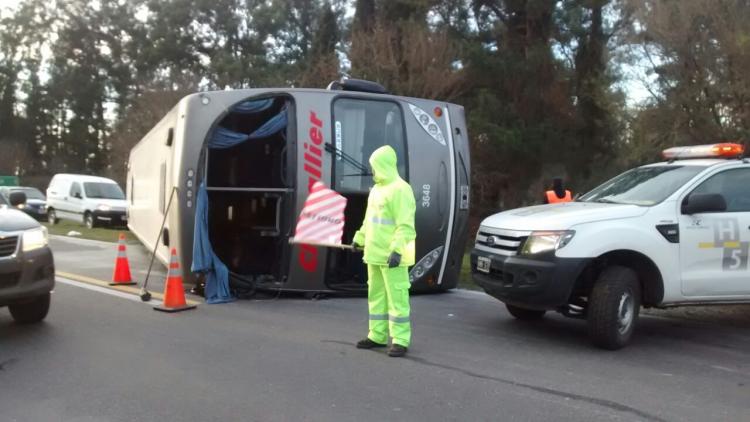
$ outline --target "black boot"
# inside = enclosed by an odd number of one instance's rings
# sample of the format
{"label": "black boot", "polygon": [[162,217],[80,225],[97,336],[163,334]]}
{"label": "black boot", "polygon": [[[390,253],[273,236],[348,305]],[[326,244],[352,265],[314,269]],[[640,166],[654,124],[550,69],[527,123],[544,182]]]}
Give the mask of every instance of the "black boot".
{"label": "black boot", "polygon": [[404,346],[396,344],[393,344],[390,348],[387,354],[391,357],[401,357],[405,356],[408,350],[408,348]]}
{"label": "black boot", "polygon": [[383,344],[377,343],[368,338],[363,339],[358,342],[357,341],[356,347],[359,349],[369,349],[381,347],[385,347],[386,345],[387,344]]}

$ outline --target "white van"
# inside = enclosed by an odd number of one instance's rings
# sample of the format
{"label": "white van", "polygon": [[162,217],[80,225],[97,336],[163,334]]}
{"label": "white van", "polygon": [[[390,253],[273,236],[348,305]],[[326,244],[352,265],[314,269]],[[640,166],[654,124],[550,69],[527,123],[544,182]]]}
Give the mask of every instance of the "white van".
{"label": "white van", "polygon": [[48,220],[50,224],[56,224],[62,219],[83,223],[90,229],[102,223],[113,225],[127,225],[127,204],[123,191],[115,181],[101,177],[72,174],[58,174],[53,177],[47,190]]}

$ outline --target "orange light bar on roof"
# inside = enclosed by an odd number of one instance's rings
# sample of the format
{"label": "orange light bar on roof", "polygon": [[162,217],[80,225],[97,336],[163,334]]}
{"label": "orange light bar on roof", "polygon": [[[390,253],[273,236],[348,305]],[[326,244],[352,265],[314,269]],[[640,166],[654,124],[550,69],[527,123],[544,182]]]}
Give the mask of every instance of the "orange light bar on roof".
{"label": "orange light bar on roof", "polygon": [[670,148],[662,152],[663,157],[668,160],[703,158],[734,158],[742,156],[744,152],[744,146],[736,143],[720,143],[716,144],[679,147]]}

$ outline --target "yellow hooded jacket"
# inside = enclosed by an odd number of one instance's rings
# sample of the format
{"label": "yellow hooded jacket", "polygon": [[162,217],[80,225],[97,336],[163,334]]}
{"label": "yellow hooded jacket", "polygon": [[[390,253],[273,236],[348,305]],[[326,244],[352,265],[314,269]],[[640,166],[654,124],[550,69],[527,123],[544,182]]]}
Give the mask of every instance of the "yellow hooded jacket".
{"label": "yellow hooded jacket", "polygon": [[364,246],[364,260],[367,264],[378,265],[386,265],[391,252],[397,252],[402,256],[400,266],[412,266],[415,262],[415,241],[416,237],[415,224],[416,203],[413,191],[410,185],[399,177],[397,166],[397,157],[393,148],[386,145],[375,150],[369,160],[373,173],[375,184],[369,195],[367,208],[364,220],[360,229],[355,233],[354,242]]}

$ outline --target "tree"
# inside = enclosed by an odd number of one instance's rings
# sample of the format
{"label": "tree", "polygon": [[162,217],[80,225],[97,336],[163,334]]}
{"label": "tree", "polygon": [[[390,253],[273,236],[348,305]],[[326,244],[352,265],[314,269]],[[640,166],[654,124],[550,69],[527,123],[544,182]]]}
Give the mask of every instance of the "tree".
{"label": "tree", "polygon": [[333,80],[338,79],[339,71],[339,62],[336,49],[339,39],[339,34],[337,28],[337,17],[329,2],[325,2],[321,10],[321,14],[317,21],[317,29],[313,38],[309,56],[306,60],[308,64],[304,70],[300,78],[300,85],[304,87],[324,87]]}
{"label": "tree", "polygon": [[106,174],[124,185],[127,172],[127,162],[130,151],[183,97],[195,92],[195,88],[187,86],[175,91],[164,91],[160,85],[154,88],[143,87],[140,95],[122,114],[111,133],[106,139],[106,144],[111,146],[111,165],[107,170]]}
{"label": "tree", "polygon": [[646,155],[655,156],[660,149],[678,144],[697,144],[725,140],[747,141],[750,137],[750,78],[747,71],[750,61],[750,7],[746,1],[728,0],[693,0],[688,2],[632,0],[628,3],[634,10],[637,23],[632,29],[631,40],[639,50],[640,61],[648,65],[654,82],[649,85],[653,97],[636,116],[631,142],[634,160]]}
{"label": "tree", "polygon": [[[624,108],[624,96],[614,87],[618,77],[608,64],[614,58],[611,49],[610,40],[620,35],[623,28],[630,24],[631,19],[630,12],[617,1],[609,0],[582,0],[570,4],[566,12],[568,25],[562,28],[570,32],[570,41],[574,42],[573,73],[572,87],[575,100],[575,133],[566,149],[566,165],[571,178],[582,184],[589,184],[594,168],[598,174],[617,156],[616,151],[621,140],[619,136],[623,131],[618,120],[620,110]],[[605,21],[604,14],[610,15],[609,23]]]}
{"label": "tree", "polygon": [[352,31],[355,32],[361,32],[359,31],[368,32],[374,28],[376,21],[376,9],[375,0],[356,0],[356,4],[354,17],[352,25]]}

